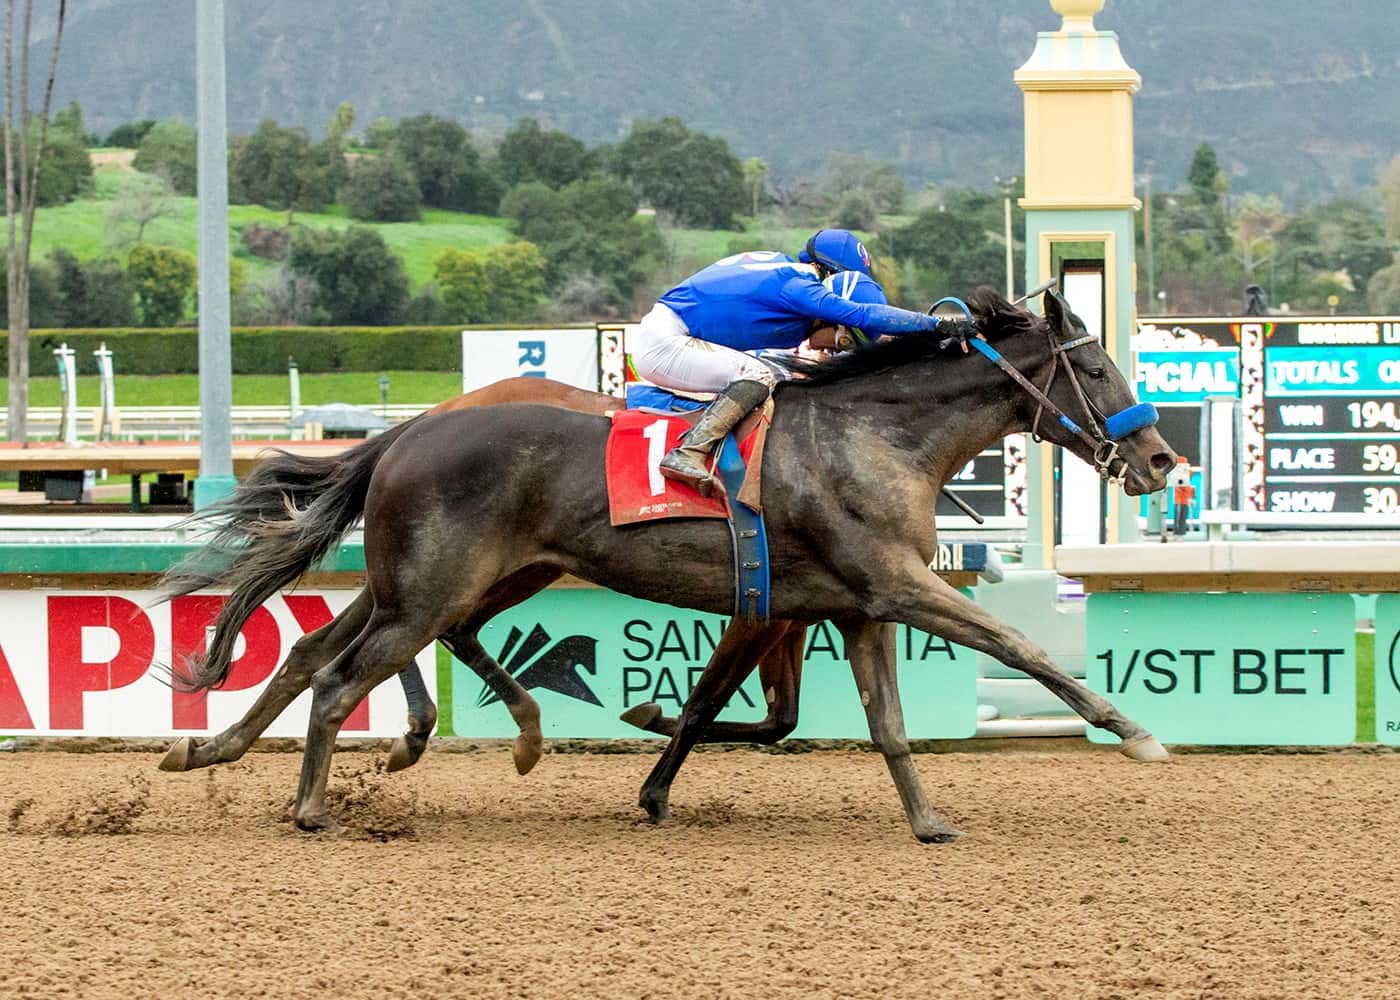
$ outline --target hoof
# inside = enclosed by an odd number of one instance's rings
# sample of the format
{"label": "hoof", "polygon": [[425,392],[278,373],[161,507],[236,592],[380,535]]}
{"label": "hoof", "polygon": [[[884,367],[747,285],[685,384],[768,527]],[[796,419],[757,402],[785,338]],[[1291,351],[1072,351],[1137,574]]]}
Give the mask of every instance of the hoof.
{"label": "hoof", "polygon": [[386,766],[386,771],[391,773],[406,769],[416,763],[421,755],[421,749],[417,754],[413,751],[406,736],[399,736],[393,742]]}
{"label": "hoof", "polygon": [[963,836],[961,832],[951,828],[940,828],[928,831],[915,831],[914,836],[920,843],[931,844],[951,843],[959,839]]}
{"label": "hoof", "polygon": [[298,829],[304,832],[334,835],[342,832],[342,827],[334,818],[327,813],[294,817],[294,822]]}
{"label": "hoof", "polygon": [[193,740],[189,737],[184,737],[176,742],[158,764],[160,770],[168,772],[184,772],[190,770],[190,759],[193,749]]}
{"label": "hoof", "polygon": [[670,814],[668,798],[660,796],[649,795],[644,792],[639,798],[639,805],[647,814],[652,823],[658,825],[664,825],[670,818]]}
{"label": "hoof", "polygon": [[1129,740],[1123,741],[1119,748],[1121,753],[1138,762],[1161,762],[1169,759],[1169,755],[1156,738],[1150,734],[1144,734]]}
{"label": "hoof", "polygon": [[513,761],[518,774],[523,775],[528,774],[536,765],[542,756],[543,746],[542,734],[536,729],[530,732],[522,732],[517,736],[513,748]]}
{"label": "hoof", "polygon": [[648,702],[631,707],[620,714],[620,720],[642,730],[649,731],[662,714],[662,707],[654,702]]}

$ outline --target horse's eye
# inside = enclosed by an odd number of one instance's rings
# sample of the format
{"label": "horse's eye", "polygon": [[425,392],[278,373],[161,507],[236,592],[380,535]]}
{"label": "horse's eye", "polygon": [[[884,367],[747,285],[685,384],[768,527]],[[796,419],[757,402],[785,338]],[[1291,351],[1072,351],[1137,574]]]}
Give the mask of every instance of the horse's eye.
{"label": "horse's eye", "polygon": [[1096,367],[1088,370],[1088,375],[1095,380],[1103,380],[1106,373],[1104,367]]}

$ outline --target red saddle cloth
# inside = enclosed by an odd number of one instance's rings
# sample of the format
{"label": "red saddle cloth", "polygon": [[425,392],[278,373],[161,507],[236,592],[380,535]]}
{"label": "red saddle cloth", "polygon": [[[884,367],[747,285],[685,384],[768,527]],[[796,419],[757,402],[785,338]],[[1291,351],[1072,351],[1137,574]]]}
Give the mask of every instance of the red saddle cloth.
{"label": "red saddle cloth", "polygon": [[[683,416],[644,410],[619,410],[612,413],[612,425],[606,448],[605,465],[609,499],[611,525],[618,526],[670,518],[728,518],[727,499],[719,482],[709,498],[702,497],[695,489],[663,477],[658,465],[666,453],[677,445],[691,425]],[[739,444],[740,453],[749,469],[749,479],[753,478],[758,467],[753,458],[756,449],[760,449],[768,420],[759,420]],[[745,500],[749,486],[746,480]]]}

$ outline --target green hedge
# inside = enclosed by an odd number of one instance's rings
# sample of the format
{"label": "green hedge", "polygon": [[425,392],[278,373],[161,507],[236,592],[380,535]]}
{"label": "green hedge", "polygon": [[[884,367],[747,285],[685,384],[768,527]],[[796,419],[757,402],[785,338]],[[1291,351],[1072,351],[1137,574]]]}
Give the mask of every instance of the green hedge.
{"label": "green hedge", "polygon": [[[286,372],[288,356],[294,357],[303,372],[353,372],[386,370],[459,371],[462,363],[461,326],[445,327],[391,327],[357,328],[318,327],[234,328],[231,339],[232,367],[234,374],[278,374]],[[198,369],[198,346],[196,329],[112,329],[48,329],[31,331],[29,344],[30,374],[43,377],[57,373],[53,352],[62,342],[77,351],[79,372],[90,373],[96,369],[92,354],[103,342],[113,351],[116,373],[149,375],[195,373]],[[8,347],[0,347],[0,373],[8,373]]]}

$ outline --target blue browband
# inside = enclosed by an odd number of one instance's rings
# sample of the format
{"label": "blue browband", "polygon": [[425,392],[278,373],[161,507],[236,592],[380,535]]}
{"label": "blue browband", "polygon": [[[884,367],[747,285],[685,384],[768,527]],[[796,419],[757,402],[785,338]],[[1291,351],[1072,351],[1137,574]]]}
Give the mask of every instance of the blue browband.
{"label": "blue browband", "polygon": [[1152,403],[1139,403],[1105,418],[1105,430],[1111,440],[1118,441],[1139,430],[1156,425],[1159,418],[1158,410]]}

